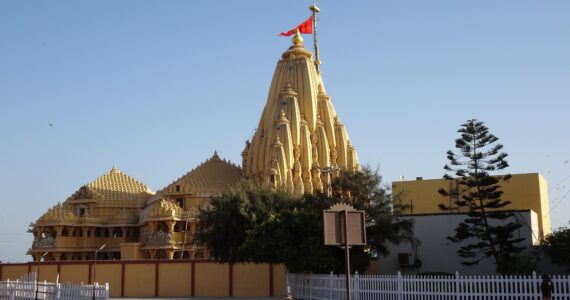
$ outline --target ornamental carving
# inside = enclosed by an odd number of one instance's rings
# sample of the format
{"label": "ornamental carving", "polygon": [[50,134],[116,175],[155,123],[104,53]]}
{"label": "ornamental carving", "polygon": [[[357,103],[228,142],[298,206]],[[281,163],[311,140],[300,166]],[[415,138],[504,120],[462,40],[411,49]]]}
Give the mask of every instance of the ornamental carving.
{"label": "ornamental carving", "polygon": [[32,248],[48,248],[55,247],[57,246],[57,242],[55,238],[51,237],[47,236],[49,237],[36,238],[33,242]]}
{"label": "ornamental carving", "polygon": [[148,236],[147,240],[147,244],[170,244],[171,236],[170,234],[161,230],[160,230]]}

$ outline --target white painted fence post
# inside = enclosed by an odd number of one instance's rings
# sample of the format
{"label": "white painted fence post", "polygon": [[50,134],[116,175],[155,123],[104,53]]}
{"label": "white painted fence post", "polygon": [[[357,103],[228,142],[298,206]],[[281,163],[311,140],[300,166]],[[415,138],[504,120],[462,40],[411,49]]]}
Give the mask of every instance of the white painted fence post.
{"label": "white painted fence post", "polygon": [[353,291],[353,295],[352,299],[357,300],[359,300],[359,275],[358,271],[356,271],[354,277]]}
{"label": "white painted fence post", "polygon": [[459,277],[459,273],[460,272],[456,271],[455,276],[455,299],[458,300],[460,299],[460,290],[459,292],[460,286]]}
{"label": "white painted fence post", "polygon": [[55,300],[60,299],[59,291],[60,289],[60,284],[56,281],[54,288],[54,297],[53,299]]}
{"label": "white painted fence post", "polygon": [[402,296],[403,290],[403,281],[402,276],[400,271],[398,271],[397,276],[397,298],[398,300],[402,300],[403,298],[403,294]]}
{"label": "white painted fence post", "polygon": [[536,291],[538,290],[538,286],[536,284],[537,280],[537,276],[536,271],[533,271],[531,278],[531,292],[533,297],[539,296],[541,295],[537,295]]}
{"label": "white painted fence post", "polygon": [[8,284],[7,285],[9,292],[10,300],[15,300],[15,294],[16,292],[15,287],[13,283],[11,285],[10,280],[8,280]]}
{"label": "white painted fence post", "polygon": [[109,283],[106,283],[105,286],[105,300],[108,300],[109,298]]}
{"label": "white painted fence post", "polygon": [[309,300],[310,300],[314,299],[312,297],[312,277],[314,276],[309,276],[308,280],[309,286]]}
{"label": "white painted fence post", "polygon": [[329,277],[329,299],[333,299],[333,273],[331,270]]}

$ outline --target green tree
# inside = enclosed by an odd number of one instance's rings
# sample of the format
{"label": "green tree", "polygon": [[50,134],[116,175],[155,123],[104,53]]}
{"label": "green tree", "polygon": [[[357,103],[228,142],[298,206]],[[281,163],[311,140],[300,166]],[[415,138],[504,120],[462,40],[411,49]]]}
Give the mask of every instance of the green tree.
{"label": "green tree", "polygon": [[322,212],[334,203],[345,202],[367,211],[367,233],[369,245],[365,247],[353,247],[351,251],[352,269],[363,273],[368,265],[370,256],[381,254],[387,254],[386,241],[397,243],[411,236],[413,227],[412,222],[398,217],[394,212],[399,209],[392,204],[390,195],[386,188],[381,186],[381,176],[365,167],[362,172],[349,172],[343,171],[332,181],[332,188],[335,192],[330,196],[320,193],[313,195],[307,194],[297,199],[282,191],[252,189],[244,184],[240,190],[214,201],[212,210],[200,211],[201,230],[197,237],[198,241],[207,246],[218,261],[244,261],[260,263],[274,263],[285,264],[290,271],[319,273],[332,271],[341,273],[344,269],[343,251],[339,248],[324,245]]}
{"label": "green tree", "polygon": [[[499,184],[501,180],[508,180],[511,175],[498,175],[494,173],[504,169],[509,166],[506,160],[507,154],[502,151],[503,145],[496,143],[499,139],[491,134],[483,122],[473,119],[461,125],[458,131],[461,135],[455,142],[455,147],[459,150],[457,154],[450,150],[446,153],[450,164],[444,166],[446,173],[443,177],[449,180],[457,180],[459,188],[458,196],[451,207],[440,203],[439,207],[444,210],[452,210],[467,211],[467,217],[455,230],[455,235],[447,238],[452,242],[461,244],[457,254],[465,259],[461,264],[468,265],[473,265],[488,257],[492,257],[497,266],[497,271],[501,273],[505,272],[510,259],[524,248],[517,246],[524,239],[515,237],[513,233],[523,225],[515,221],[508,222],[514,214],[504,209],[512,202],[501,199],[503,193]],[[447,197],[453,196],[455,191],[439,189],[440,194]]]}
{"label": "green tree", "polygon": [[240,255],[239,248],[244,242],[247,236],[247,232],[262,223],[278,211],[293,203],[291,195],[281,191],[271,191],[259,186],[255,186],[244,180],[238,187],[230,192],[212,200],[209,208],[199,210],[199,227],[194,242],[201,245],[205,245],[210,251],[211,256],[216,260],[222,262],[233,262],[245,260]]}
{"label": "green tree", "polygon": [[544,238],[541,244],[545,249],[546,254],[550,257],[553,262],[559,265],[565,265],[570,267],[570,228],[566,227],[561,227],[556,230]]}

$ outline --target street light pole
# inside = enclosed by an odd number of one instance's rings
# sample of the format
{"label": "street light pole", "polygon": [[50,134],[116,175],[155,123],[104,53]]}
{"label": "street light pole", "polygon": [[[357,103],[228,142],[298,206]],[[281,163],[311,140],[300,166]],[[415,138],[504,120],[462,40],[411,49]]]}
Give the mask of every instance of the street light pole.
{"label": "street light pole", "polygon": [[331,189],[332,183],[331,185],[332,180],[332,176],[335,172],[340,170],[340,168],[336,165],[332,165],[327,167],[321,168],[320,166],[316,166],[312,167],[314,168],[322,173],[326,174],[329,176],[328,181],[326,185],[326,190],[325,192],[327,196],[330,196],[332,192]]}
{"label": "street light pole", "polygon": [[39,279],[40,271],[41,261],[49,252],[50,251],[45,251],[47,252],[43,253],[38,262],[38,267],[36,281],[36,285],[35,298],[36,300],[40,298],[38,298],[39,286]]}
{"label": "street light pole", "polygon": [[98,252],[102,251],[106,246],[106,244],[103,244],[100,248],[95,251],[94,261],[93,270],[93,282],[92,280],[93,288],[93,295],[92,299],[95,300],[95,291],[96,269],[96,265]]}

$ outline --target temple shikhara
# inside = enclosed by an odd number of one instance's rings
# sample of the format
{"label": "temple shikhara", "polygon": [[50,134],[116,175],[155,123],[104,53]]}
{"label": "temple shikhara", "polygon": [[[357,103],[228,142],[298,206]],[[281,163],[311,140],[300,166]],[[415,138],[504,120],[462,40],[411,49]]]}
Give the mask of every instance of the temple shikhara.
{"label": "temple shikhara", "polygon": [[240,167],[220,158],[216,153],[208,160],[159,191],[153,192],[144,184],[114,167],[109,171],[93,181],[81,187],[63,202],[55,205],[31,224],[29,231],[34,235],[34,241],[28,252],[35,261],[44,260],[62,261],[100,259],[114,260],[125,259],[169,259],[208,258],[207,250],[196,246],[192,240],[197,228],[197,214],[200,208],[208,207],[210,200],[228,192],[244,178],[284,189],[298,195],[319,191],[328,192],[332,178],[341,170],[356,170],[360,168],[356,151],[327,93],[318,67],[320,62],[304,47],[301,35],[298,31],[293,38],[293,45],[286,50],[278,62],[269,90],[269,94],[257,129],[251,141],[247,141],[242,154],[243,161]]}
{"label": "temple shikhara", "polygon": [[351,144],[346,130],[339,118],[324,87],[322,79],[310,52],[304,47],[301,35],[297,33],[293,39],[293,45],[284,53],[276,68],[269,91],[269,95],[257,129],[251,141],[246,142],[246,147],[242,153],[243,161],[242,165],[245,176],[259,182],[267,182],[295,194],[312,193],[317,190],[323,191],[329,187],[331,178],[339,169],[357,170],[359,166],[356,150]]}

